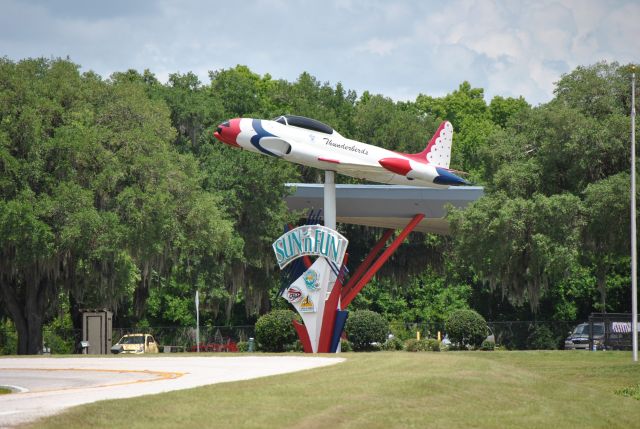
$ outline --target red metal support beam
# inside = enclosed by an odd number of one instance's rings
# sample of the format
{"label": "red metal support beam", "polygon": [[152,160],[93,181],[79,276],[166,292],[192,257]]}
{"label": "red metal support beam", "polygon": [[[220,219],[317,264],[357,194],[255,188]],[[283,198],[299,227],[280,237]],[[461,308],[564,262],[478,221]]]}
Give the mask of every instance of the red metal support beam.
{"label": "red metal support beam", "polygon": [[349,293],[353,287],[371,265],[389,239],[394,232],[394,229],[387,229],[383,235],[372,249],[363,262],[359,266],[355,272],[350,278],[346,285],[343,286],[342,293],[342,299],[344,299]]}
{"label": "red metal support beam", "polygon": [[[336,312],[338,309],[338,305],[342,290],[341,276],[339,275],[328,298],[325,303],[320,336],[318,346],[318,353],[326,353],[330,352],[331,341],[333,334],[335,324]],[[346,254],[343,263],[342,271],[347,262],[348,254]]]}
{"label": "red metal support beam", "polygon": [[310,268],[312,266],[312,262],[309,256],[305,255],[303,258],[303,262],[305,266],[306,269]]}
{"label": "red metal support beam", "polygon": [[334,330],[336,314],[339,308],[339,304],[342,293],[342,284],[344,280],[344,274],[348,260],[349,254],[345,253],[342,265],[331,292],[325,303],[320,336],[318,346],[318,353],[326,353],[330,352],[331,342]]}
{"label": "red metal support beam", "polygon": [[400,245],[404,240],[415,228],[425,216],[424,214],[416,214],[413,218],[400,234],[396,237],[388,248],[384,251],[380,257],[367,271],[351,290],[347,294],[343,299],[341,303],[341,308],[343,311],[384,264]]}
{"label": "red metal support beam", "polygon": [[302,346],[305,353],[313,353],[312,347],[308,333],[306,327],[301,323],[296,320],[292,320],[292,323],[297,333]]}

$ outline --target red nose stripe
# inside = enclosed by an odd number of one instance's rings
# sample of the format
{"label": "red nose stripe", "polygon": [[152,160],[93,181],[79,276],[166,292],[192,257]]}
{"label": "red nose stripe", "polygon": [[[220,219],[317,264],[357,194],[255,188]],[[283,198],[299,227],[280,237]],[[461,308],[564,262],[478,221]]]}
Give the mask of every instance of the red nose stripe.
{"label": "red nose stripe", "polygon": [[237,147],[240,147],[237,141],[237,137],[240,132],[240,119],[231,119],[228,126],[222,125],[218,127],[218,131],[214,132],[214,137],[226,144]]}
{"label": "red nose stripe", "polygon": [[412,170],[409,160],[398,158],[385,158],[380,160],[379,159],[379,164],[389,171],[405,176],[409,172]]}

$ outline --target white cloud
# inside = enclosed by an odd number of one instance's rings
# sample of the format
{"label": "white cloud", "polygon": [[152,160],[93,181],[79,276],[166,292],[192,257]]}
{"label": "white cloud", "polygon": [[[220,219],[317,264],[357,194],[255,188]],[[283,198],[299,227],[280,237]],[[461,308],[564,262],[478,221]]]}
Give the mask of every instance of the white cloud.
{"label": "white cloud", "polygon": [[496,60],[504,56],[516,59],[522,58],[523,48],[522,41],[518,38],[516,34],[507,32],[492,32],[473,40],[472,40],[465,44],[478,53],[484,54],[490,58]]}
{"label": "white cloud", "polygon": [[44,1],[0,0],[0,54],[16,59],[32,56],[69,56],[86,70],[91,69],[106,75],[119,70],[148,68],[160,77],[176,72],[195,71],[206,83],[208,70],[245,64],[258,73],[270,73],[276,78],[295,80],[301,72],[308,71],[321,81],[342,82],[346,88],[382,94],[400,99],[411,99],[420,93],[443,95],[457,88],[463,79],[484,88],[487,95],[524,96],[534,104],[551,100],[554,81],[578,65],[587,65],[605,59],[623,62],[640,61],[640,47],[637,43],[640,3],[635,0],[561,0],[521,1],[454,0],[449,2],[409,0],[395,2],[362,0],[334,0],[327,2],[268,0],[247,1],[237,4],[203,0],[140,2],[117,1],[97,4],[78,0]]}
{"label": "white cloud", "polygon": [[381,56],[385,56],[391,53],[397,45],[397,43],[393,41],[389,40],[382,40],[377,38],[373,38],[368,40],[365,44],[357,48],[356,50],[370,53]]}
{"label": "white cloud", "polygon": [[610,55],[615,56],[619,56],[621,61],[640,61],[638,38],[640,34],[640,3],[629,3],[611,11],[602,22],[598,30]]}

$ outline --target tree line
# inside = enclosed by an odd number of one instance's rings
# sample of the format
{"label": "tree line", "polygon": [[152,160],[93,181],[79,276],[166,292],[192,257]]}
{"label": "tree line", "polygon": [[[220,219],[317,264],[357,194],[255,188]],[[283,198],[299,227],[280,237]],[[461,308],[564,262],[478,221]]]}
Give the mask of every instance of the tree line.
{"label": "tree line", "polygon": [[[269,118],[285,114],[308,116],[327,123],[349,138],[404,152],[419,152],[442,119],[451,121],[455,128],[452,167],[469,172],[470,181],[485,186],[486,196],[465,211],[451,211],[452,236],[444,237],[414,233],[354,302],[353,307],[373,309],[398,322],[441,321],[456,308],[474,307],[490,320],[528,318],[578,320],[594,310],[624,311],[628,308],[629,260],[629,67],[607,62],[579,68],[559,79],[553,101],[533,108],[523,98],[495,97],[487,104],[483,90],[465,82],[444,97],[418,96],[415,101],[397,102],[378,94],[360,94],[303,73],[293,82],[254,73],[244,66],[210,72],[207,84],[192,73],[172,73],[164,84],[152,72],[128,70],[103,78],[66,59],[26,59],[18,61],[2,58],[0,66],[0,319],[18,333],[18,354],[37,353],[42,347],[42,326],[57,320],[79,329],[82,309],[109,308],[115,312],[115,326],[185,326],[194,325],[193,294],[200,290],[204,324],[251,324],[259,314],[287,304],[276,296],[280,278],[270,246],[286,224],[298,222],[299,213],[289,213],[283,200],[288,182],[321,182],[321,171],[225,147],[213,138],[214,127],[225,119],[241,116]],[[350,266],[362,260],[381,232],[372,228],[341,225],[342,232],[350,238]],[[342,183],[355,180],[339,176]]]}

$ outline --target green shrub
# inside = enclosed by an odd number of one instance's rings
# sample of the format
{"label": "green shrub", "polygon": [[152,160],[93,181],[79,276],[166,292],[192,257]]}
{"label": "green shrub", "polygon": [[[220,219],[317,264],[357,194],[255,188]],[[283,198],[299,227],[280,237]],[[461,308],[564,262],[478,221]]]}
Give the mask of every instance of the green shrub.
{"label": "green shrub", "polygon": [[17,337],[17,333],[14,326],[13,322],[8,320],[0,323],[0,354],[5,355],[10,355],[17,354],[18,341]]}
{"label": "green shrub", "polygon": [[238,352],[248,352],[248,342],[244,341],[240,341],[236,344]]}
{"label": "green shrub", "polygon": [[487,336],[488,330],[486,321],[482,316],[473,310],[467,309],[453,311],[445,323],[445,328],[450,339],[453,344],[457,344],[464,348],[468,346],[472,346],[476,347],[480,346]]}
{"label": "green shrub", "polygon": [[557,349],[559,339],[555,337],[552,331],[545,325],[539,325],[534,328],[527,338],[527,348],[531,350],[550,350]]}
{"label": "green shrub", "polygon": [[46,347],[49,348],[50,352],[56,354],[73,354],[75,347],[75,337],[73,329],[73,326],[70,314],[66,314],[62,317],[57,317],[54,319],[47,325],[43,327],[43,341]]}
{"label": "green shrub", "polygon": [[351,313],[347,319],[346,328],[347,336],[355,351],[375,350],[373,343],[377,343],[381,344],[385,342],[389,328],[388,323],[384,317],[377,313],[369,310],[359,310]]}
{"label": "green shrub", "polygon": [[352,352],[353,350],[352,344],[347,340],[341,338],[341,340],[340,344],[341,344],[340,348],[341,352]]}
{"label": "green shrub", "polygon": [[299,339],[290,344],[285,345],[285,348],[284,348],[286,352],[302,352],[304,351],[302,345],[302,344]]}
{"label": "green shrub", "polygon": [[404,344],[402,340],[401,339],[394,336],[395,337],[389,338],[382,345],[382,350],[388,351],[392,351],[403,350],[404,346]]}
{"label": "green shrub", "polygon": [[414,338],[410,338],[404,342],[404,350],[408,351],[409,352],[414,352],[419,351],[419,340],[418,340]]}
{"label": "green shrub", "polygon": [[407,327],[404,321],[400,320],[394,320],[389,323],[389,328],[394,337],[399,338],[402,342],[415,336],[415,333],[412,333]]}
{"label": "green shrub", "polygon": [[57,354],[72,354],[74,351],[74,339],[73,332],[66,334],[60,334],[54,331],[46,331],[42,333],[45,346],[49,349],[50,353]]}
{"label": "green shrub", "polygon": [[491,341],[487,340],[484,340],[481,345],[481,350],[486,351],[493,351],[495,348],[495,343]]}
{"label": "green shrub", "polygon": [[289,310],[275,310],[260,317],[257,321],[255,327],[255,334],[259,349],[268,352],[283,352],[286,347],[294,343],[297,339],[297,334],[291,321],[298,318],[296,314]]}
{"label": "green shrub", "polygon": [[415,339],[410,339],[405,341],[404,345],[406,351],[414,352],[429,351],[440,351],[440,346],[439,342],[435,339],[423,339],[419,340]]}
{"label": "green shrub", "polygon": [[640,384],[634,386],[630,386],[620,389],[616,390],[614,393],[621,396],[635,398],[633,399],[640,400]]}
{"label": "green shrub", "polygon": [[[450,343],[452,344],[445,345],[443,348],[443,350],[448,351],[458,351],[463,350],[458,344]],[[463,349],[466,350],[466,349],[467,348]]]}
{"label": "green shrub", "polygon": [[424,340],[426,344],[426,347],[428,351],[440,351],[440,343],[435,339],[432,338]]}

